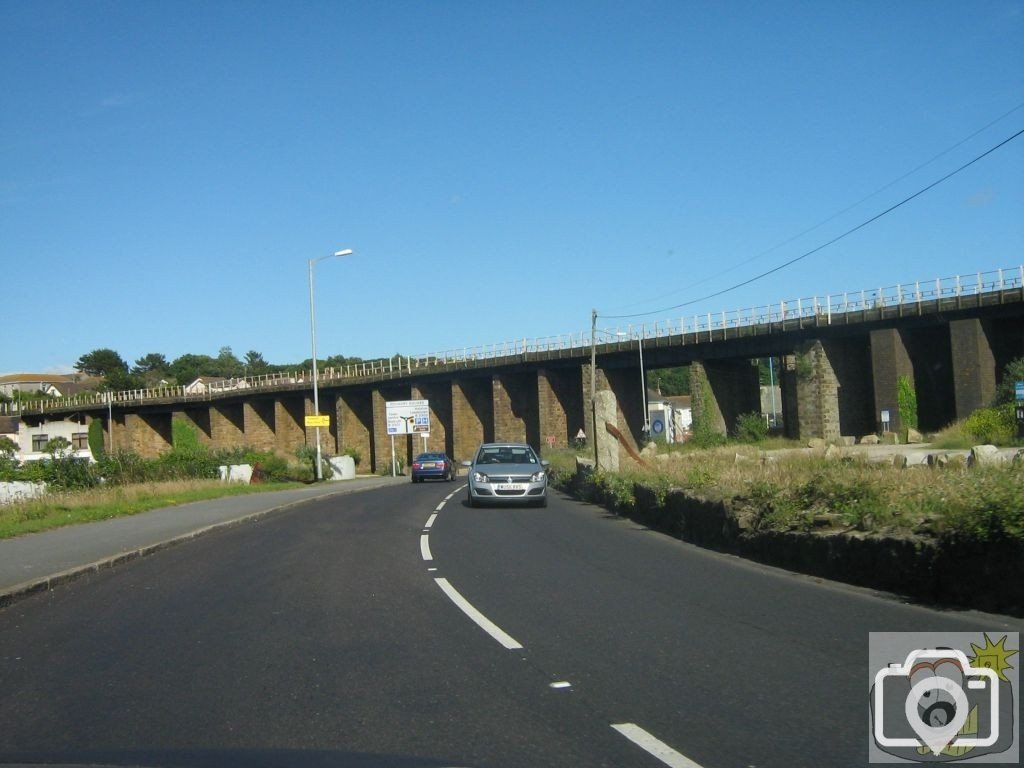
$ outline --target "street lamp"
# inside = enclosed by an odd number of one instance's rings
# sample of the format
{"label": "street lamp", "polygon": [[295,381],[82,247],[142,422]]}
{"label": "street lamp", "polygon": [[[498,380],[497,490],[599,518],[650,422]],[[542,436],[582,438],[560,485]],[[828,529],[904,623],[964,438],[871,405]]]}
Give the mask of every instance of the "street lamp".
{"label": "street lamp", "polygon": [[[650,426],[646,384],[643,357],[643,330],[642,326],[638,336],[640,375],[640,379],[642,399],[642,415],[643,419],[642,434],[642,438],[645,440],[649,439],[650,433]],[[622,332],[616,332],[615,336],[624,337],[628,337],[629,334]]]}
{"label": "street lamp", "polygon": [[592,440],[594,448],[594,469],[598,470],[598,430],[596,412],[596,336],[597,309],[592,309],[591,348],[591,380],[590,395],[592,420],[591,424],[592,432]]}
{"label": "street lamp", "polygon": [[[353,254],[352,249],[344,249],[322,257],[308,260],[308,274],[310,305],[313,386],[314,408],[314,415],[319,416],[318,379],[316,342],[314,291],[313,282],[313,269],[314,263],[330,258],[349,256]],[[316,450],[315,478],[318,482],[322,480],[320,432],[320,427],[315,426]]]}

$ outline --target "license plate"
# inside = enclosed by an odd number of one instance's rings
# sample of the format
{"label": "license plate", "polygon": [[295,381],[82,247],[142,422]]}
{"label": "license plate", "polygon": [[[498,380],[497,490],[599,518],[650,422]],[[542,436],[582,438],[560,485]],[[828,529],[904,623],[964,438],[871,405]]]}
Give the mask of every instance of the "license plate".
{"label": "license plate", "polygon": [[430,468],[434,468],[438,465],[437,464],[433,462],[426,462],[422,464],[422,468],[428,469]]}
{"label": "license plate", "polygon": [[498,484],[497,489],[499,491],[519,491],[521,492],[527,490],[527,485],[520,483],[501,483],[503,484]]}

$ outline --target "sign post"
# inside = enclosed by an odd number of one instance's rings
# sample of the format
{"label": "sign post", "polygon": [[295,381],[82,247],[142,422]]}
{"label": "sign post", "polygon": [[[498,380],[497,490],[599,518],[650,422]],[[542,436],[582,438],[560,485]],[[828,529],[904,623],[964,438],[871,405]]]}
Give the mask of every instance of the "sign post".
{"label": "sign post", "polygon": [[1016,405],[1015,410],[1017,429],[1017,438],[1020,439],[1024,438],[1024,381],[1017,381],[1015,384],[1015,395]]}
{"label": "sign post", "polygon": [[386,403],[386,411],[387,433],[391,437],[392,447],[392,475],[396,476],[395,435],[402,435],[419,434],[423,436],[425,445],[430,432],[429,400],[409,400],[407,401],[390,401]]}

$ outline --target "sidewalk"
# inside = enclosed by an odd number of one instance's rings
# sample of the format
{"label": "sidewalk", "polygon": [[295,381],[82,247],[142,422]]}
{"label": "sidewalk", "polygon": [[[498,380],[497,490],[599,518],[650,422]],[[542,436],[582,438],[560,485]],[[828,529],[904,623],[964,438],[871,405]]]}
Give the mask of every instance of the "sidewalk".
{"label": "sidewalk", "polygon": [[63,582],[140,557],[217,529],[255,518],[320,497],[357,492],[408,481],[407,477],[362,476],[349,480],[322,483],[301,488],[201,501],[93,523],[74,525],[0,541],[0,609],[28,595],[50,589]]}

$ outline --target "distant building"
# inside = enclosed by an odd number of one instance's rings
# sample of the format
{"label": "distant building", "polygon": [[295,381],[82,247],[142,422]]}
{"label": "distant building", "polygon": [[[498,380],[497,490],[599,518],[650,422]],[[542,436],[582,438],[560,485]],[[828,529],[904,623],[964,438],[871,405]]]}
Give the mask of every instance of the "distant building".
{"label": "distant building", "polygon": [[685,441],[690,435],[692,428],[692,412],[691,399],[690,395],[674,396],[665,396],[658,393],[648,391],[648,414],[651,427],[651,438],[655,440],[663,440],[668,443],[676,443]]}
{"label": "distant building", "polygon": [[46,446],[50,440],[60,437],[67,440],[73,455],[77,458],[92,460],[92,456],[88,442],[88,428],[86,424],[72,420],[51,421],[42,423],[37,426],[26,426],[24,422],[16,417],[0,417],[0,429],[4,428],[4,419],[10,419],[18,423],[14,434],[7,434],[18,446],[17,459],[23,462],[36,461],[47,457]]}
{"label": "distant building", "polygon": [[78,375],[23,373],[17,373],[0,376],[0,393],[10,397],[16,390],[26,394],[32,394],[38,391],[46,391],[47,387],[55,387],[59,389],[77,383]]}
{"label": "distant building", "polygon": [[249,382],[243,378],[232,378],[201,376],[183,388],[187,394],[204,394],[204,393],[225,391],[248,388]]}

